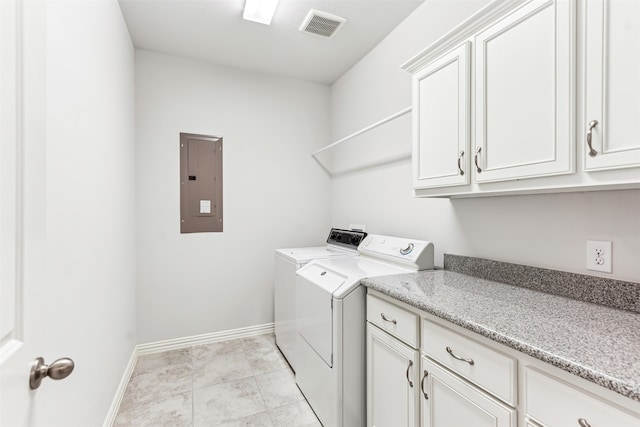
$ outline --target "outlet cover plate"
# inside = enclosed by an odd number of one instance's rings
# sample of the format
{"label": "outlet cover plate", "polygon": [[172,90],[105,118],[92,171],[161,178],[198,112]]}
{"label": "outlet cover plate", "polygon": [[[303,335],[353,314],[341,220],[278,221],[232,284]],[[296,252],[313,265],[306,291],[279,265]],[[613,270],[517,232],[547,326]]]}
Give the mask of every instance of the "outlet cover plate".
{"label": "outlet cover plate", "polygon": [[587,240],[586,261],[586,267],[588,270],[612,273],[612,241],[595,241]]}

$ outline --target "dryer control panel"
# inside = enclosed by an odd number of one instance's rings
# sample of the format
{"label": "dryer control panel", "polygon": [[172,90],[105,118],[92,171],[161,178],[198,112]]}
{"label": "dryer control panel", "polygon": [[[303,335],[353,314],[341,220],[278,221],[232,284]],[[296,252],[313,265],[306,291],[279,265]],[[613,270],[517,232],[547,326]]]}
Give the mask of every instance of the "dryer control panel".
{"label": "dryer control panel", "polygon": [[370,234],[363,240],[358,249],[361,254],[376,258],[395,264],[416,270],[434,269],[434,246],[432,242],[388,236],[376,235]]}
{"label": "dryer control panel", "polygon": [[350,249],[356,250],[368,234],[366,232],[360,231],[332,228],[329,235],[326,243]]}

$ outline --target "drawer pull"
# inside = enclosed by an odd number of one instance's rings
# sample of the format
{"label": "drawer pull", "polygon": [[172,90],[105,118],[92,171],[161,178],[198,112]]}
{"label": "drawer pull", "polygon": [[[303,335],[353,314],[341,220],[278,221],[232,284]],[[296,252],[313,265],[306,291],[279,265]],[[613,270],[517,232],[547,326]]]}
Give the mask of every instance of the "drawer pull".
{"label": "drawer pull", "polygon": [[591,426],[585,419],[581,418],[577,420],[580,427],[591,427]]}
{"label": "drawer pull", "polygon": [[409,360],[409,362],[408,366],[406,370],[406,378],[409,383],[410,387],[413,388],[413,383],[410,378],[409,375],[409,371],[413,365],[413,361],[411,360]]}
{"label": "drawer pull", "polygon": [[451,348],[447,346],[446,349],[447,352],[454,358],[458,360],[466,362],[470,364],[470,365],[474,365],[474,360],[470,358],[467,359],[459,356],[455,354]]}
{"label": "drawer pull", "polygon": [[421,385],[421,389],[424,396],[425,400],[428,400],[429,399],[428,395],[424,389],[424,383],[428,375],[428,371],[426,370],[424,370],[423,379],[422,377]]}
{"label": "drawer pull", "polygon": [[387,317],[384,313],[381,313],[381,317],[384,321],[393,323],[394,325],[398,323],[397,322],[395,319],[391,319]]}

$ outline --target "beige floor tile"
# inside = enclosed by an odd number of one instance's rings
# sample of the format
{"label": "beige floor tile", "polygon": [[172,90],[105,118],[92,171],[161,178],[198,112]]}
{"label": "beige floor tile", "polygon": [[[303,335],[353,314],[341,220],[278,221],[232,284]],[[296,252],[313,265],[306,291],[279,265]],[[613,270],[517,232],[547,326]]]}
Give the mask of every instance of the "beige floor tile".
{"label": "beige floor tile", "polygon": [[279,350],[267,348],[261,348],[256,350],[246,352],[246,356],[250,365],[254,375],[258,375],[284,369],[289,369],[288,363]]}
{"label": "beige floor tile", "polygon": [[275,342],[275,336],[272,334],[264,334],[245,338],[242,339],[242,344],[246,352],[247,351],[252,351],[262,349],[277,349]]}
{"label": "beige floor tile", "polygon": [[244,351],[242,339],[233,339],[235,340],[222,341],[203,345],[193,346],[191,352],[194,364],[196,364],[200,361],[207,360],[212,357],[218,356],[231,353],[240,353]]}
{"label": "beige floor tile", "polygon": [[274,427],[270,415],[266,412],[262,412],[248,417],[246,417],[216,426],[217,427]]}
{"label": "beige floor tile", "polygon": [[114,426],[138,426],[255,427],[322,427],[296,385],[293,373],[275,344],[275,338],[273,334],[255,336],[141,356],[138,361],[126,390]]}
{"label": "beige floor tile", "polygon": [[120,408],[124,412],[130,412],[132,407],[172,395],[192,392],[192,368],[190,364],[187,365],[170,365],[139,373],[134,371],[125,392]]}
{"label": "beige floor tile", "polygon": [[191,364],[192,359],[191,352],[191,348],[186,348],[184,349],[180,349],[144,355],[139,357],[135,367],[135,373],[141,373],[151,371],[158,368],[162,368],[171,365],[180,365]]}
{"label": "beige floor tile", "polygon": [[209,387],[194,390],[194,425],[197,427],[214,426],[230,422],[244,417],[248,417],[255,414],[266,411],[266,407],[254,378],[250,377]]}
{"label": "beige floor tile", "polygon": [[269,410],[273,421],[274,427],[323,427],[305,400],[303,400],[298,402],[284,406]]}
{"label": "beige floor tile", "polygon": [[193,425],[192,402],[192,392],[173,395],[143,404],[139,404],[134,407],[131,412],[120,412],[117,416],[115,421],[112,427],[129,427],[134,426],[138,427],[151,426],[184,427]]}
{"label": "beige floor tile", "polygon": [[275,408],[299,401],[305,399],[295,383],[295,379],[292,372],[288,369],[282,369],[265,374],[255,376],[259,388],[265,403],[268,408]]}
{"label": "beige floor tile", "polygon": [[253,376],[253,372],[244,352],[238,353],[229,353],[211,357],[207,360],[198,360],[194,367],[193,376],[193,385],[194,389],[205,387]]}

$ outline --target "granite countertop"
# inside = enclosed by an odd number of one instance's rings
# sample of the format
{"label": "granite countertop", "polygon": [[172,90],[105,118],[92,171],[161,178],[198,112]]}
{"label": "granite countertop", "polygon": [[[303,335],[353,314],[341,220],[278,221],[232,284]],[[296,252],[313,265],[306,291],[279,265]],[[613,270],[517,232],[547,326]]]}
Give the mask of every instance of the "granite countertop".
{"label": "granite countertop", "polygon": [[600,305],[479,278],[447,270],[436,270],[364,279],[362,283],[369,288],[375,290],[543,361],[640,402],[640,313]]}

